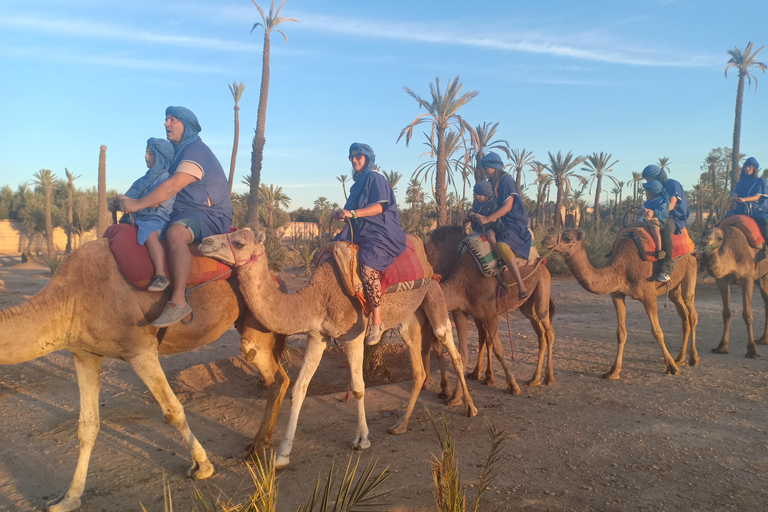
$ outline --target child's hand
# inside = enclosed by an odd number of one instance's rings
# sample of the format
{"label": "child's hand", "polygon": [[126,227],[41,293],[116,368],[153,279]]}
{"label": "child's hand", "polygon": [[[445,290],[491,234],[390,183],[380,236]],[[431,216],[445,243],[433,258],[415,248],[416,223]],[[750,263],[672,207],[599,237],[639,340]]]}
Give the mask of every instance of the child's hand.
{"label": "child's hand", "polygon": [[653,210],[643,209],[643,215],[645,219],[650,220],[652,217],[653,219]]}

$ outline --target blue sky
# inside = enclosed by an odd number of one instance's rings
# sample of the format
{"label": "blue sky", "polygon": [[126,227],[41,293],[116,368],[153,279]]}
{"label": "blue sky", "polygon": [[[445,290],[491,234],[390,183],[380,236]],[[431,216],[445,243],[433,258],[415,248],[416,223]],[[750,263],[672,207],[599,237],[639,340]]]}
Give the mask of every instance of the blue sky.
{"label": "blue sky", "polygon": [[[280,185],[292,199],[291,209],[310,205],[319,195],[343,204],[344,198],[337,176],[350,173],[346,150],[352,141],[370,143],[382,168],[403,173],[397,196],[403,197],[407,180],[424,158],[421,134],[409,146],[395,142],[401,130],[421,113],[416,102],[402,90],[405,85],[426,99],[436,76],[443,84],[459,74],[465,90],[481,93],[459,112],[471,125],[499,121],[498,136],[548,162],[547,152],[570,151],[580,155],[603,151],[619,160],[613,175],[622,180],[663,156],[670,158],[671,175],[688,188],[697,180],[702,162],[711,148],[731,145],[737,77],[732,70],[725,79],[726,51],[754,40],[758,47],[768,43],[768,2],[761,0],[730,2],[705,0],[567,1],[373,1],[287,0],[280,14],[300,20],[281,25],[289,41],[273,34],[266,146],[262,182]],[[237,160],[237,183],[248,172],[261,75],[262,29],[250,30],[260,16],[250,0],[109,2],[93,0],[0,0],[0,183],[15,187],[43,167],[63,177],[65,167],[81,176],[78,187],[95,186],[100,145],[107,145],[108,187],[122,191],[147,170],[142,160],[147,137],[163,135],[164,109],[169,105],[184,105],[196,113],[202,127],[201,135],[228,171],[233,139],[233,100],[227,86],[234,81],[247,83],[240,104],[240,148]],[[741,150],[768,167],[768,80],[758,71],[758,89],[745,92]],[[768,48],[758,59],[768,63]]]}

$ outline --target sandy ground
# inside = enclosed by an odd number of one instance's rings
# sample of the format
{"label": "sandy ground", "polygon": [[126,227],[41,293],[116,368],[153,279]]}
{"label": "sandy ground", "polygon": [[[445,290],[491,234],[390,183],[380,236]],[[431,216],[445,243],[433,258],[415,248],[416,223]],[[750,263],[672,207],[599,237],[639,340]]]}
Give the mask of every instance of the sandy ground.
{"label": "sandy ground", "polygon": [[[391,491],[389,511],[434,510],[429,463],[439,446],[425,409],[436,415],[446,414],[457,449],[468,496],[471,502],[490,446],[484,416],[508,435],[496,478],[481,510],[571,511],[766,510],[768,493],[764,480],[768,472],[768,365],[765,359],[746,359],[746,334],[739,303],[735,304],[729,355],[711,354],[721,334],[721,300],[711,279],[700,279],[696,303],[700,321],[697,333],[702,365],[683,368],[681,376],[666,375],[659,347],[651,336],[648,319],[638,302],[628,301],[628,339],[621,381],[607,381],[600,378],[615,359],[615,314],[608,296],[591,296],[573,280],[553,280],[552,295],[556,305],[555,386],[524,387],[521,396],[506,395],[502,369],[496,364],[496,383],[468,382],[480,415],[472,420],[438,400],[436,386],[423,391],[407,434],[393,437],[385,432],[405,406],[411,382],[407,380],[370,387],[365,396],[372,447],[361,454],[363,464],[373,458],[392,472],[384,487]],[[0,367],[0,510],[37,511],[68,487],[77,461],[78,392],[71,356],[63,351],[23,364]],[[156,403],[126,363],[109,360],[104,363],[101,396],[101,430],[92,457],[82,511],[113,511],[162,510],[162,484],[164,474],[172,488],[175,511],[192,510],[192,484],[184,475],[191,462],[176,430],[164,421]],[[239,338],[232,328],[216,342],[190,353],[161,358],[169,379],[186,408],[188,421],[217,470],[212,479],[196,484],[204,493],[241,498],[253,487],[241,457],[260,420],[266,394],[254,369],[239,356]],[[355,429],[355,405],[340,401],[346,389],[346,368],[337,349],[324,358],[305,402],[289,469],[279,472],[279,510],[294,511],[311,494],[319,473],[325,475],[333,462],[346,466]],[[10,266],[5,258],[0,273],[7,289],[0,293],[0,309],[21,303],[48,283],[47,270],[31,264]],[[533,373],[537,338],[521,314],[511,315],[516,357],[512,367],[521,384]],[[385,361],[393,375],[379,375],[379,381],[398,380],[409,373],[401,342],[394,337],[386,341]],[[660,298],[660,318],[673,357],[680,349],[680,322],[672,305]],[[301,339],[295,336],[289,373],[295,378],[301,358]],[[277,424],[273,447],[281,440],[289,414],[287,400]],[[759,293],[755,293],[755,324],[761,329],[765,318]],[[471,365],[476,360],[476,336],[473,331],[470,348]],[[509,347],[503,316],[500,323],[508,359]]]}

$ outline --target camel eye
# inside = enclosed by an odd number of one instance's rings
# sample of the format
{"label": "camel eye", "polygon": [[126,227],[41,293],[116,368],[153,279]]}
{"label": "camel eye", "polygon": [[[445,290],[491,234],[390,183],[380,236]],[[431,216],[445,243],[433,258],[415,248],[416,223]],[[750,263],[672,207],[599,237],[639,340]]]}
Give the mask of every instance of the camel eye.
{"label": "camel eye", "polygon": [[232,245],[238,249],[241,249],[246,245],[242,242],[238,241],[234,241]]}

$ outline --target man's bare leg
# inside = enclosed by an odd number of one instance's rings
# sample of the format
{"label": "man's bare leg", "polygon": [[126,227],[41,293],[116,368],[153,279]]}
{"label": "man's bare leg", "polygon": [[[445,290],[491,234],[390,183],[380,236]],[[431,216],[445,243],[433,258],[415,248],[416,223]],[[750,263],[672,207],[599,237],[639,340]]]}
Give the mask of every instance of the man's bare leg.
{"label": "man's bare leg", "polygon": [[191,272],[192,262],[192,256],[188,246],[193,240],[192,236],[189,231],[185,226],[178,224],[173,224],[167,229],[166,238],[168,242],[169,256],[169,261],[173,276],[173,290],[171,301],[178,306],[186,306],[186,299],[185,295],[188,278]]}

